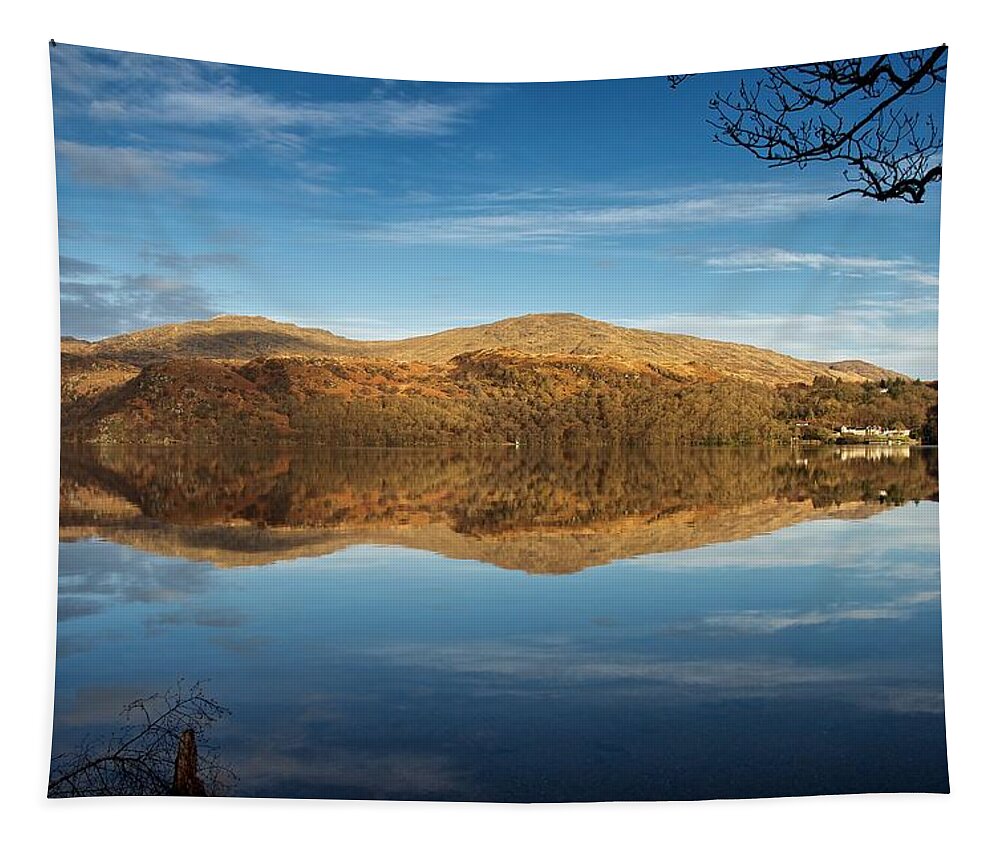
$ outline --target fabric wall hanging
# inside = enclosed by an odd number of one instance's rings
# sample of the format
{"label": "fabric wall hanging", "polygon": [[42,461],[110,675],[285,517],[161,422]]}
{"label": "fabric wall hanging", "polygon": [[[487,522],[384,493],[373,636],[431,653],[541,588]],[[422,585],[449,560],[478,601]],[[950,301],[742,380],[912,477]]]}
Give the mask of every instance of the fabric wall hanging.
{"label": "fabric wall hanging", "polygon": [[946,48],[719,74],[512,85],[362,79],[243,67],[52,44],[62,307],[62,449],[59,622],[50,796],[159,794],[528,802],[732,798],[843,793],[948,791],[939,588],[936,340],[938,238]]}

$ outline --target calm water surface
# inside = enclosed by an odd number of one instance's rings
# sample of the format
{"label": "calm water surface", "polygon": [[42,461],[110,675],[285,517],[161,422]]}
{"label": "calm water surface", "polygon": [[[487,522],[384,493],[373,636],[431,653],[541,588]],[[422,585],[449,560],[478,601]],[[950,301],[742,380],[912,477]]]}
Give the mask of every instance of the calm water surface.
{"label": "calm water surface", "polygon": [[932,450],[687,450],[631,453],[606,450],[241,453],[64,447],[55,749],[63,751],[114,729],[123,704],[184,679],[198,680],[233,713],[211,732],[220,756],[239,776],[233,795],[528,801],[709,798],[884,791],[947,791],[940,618],[936,452]]}

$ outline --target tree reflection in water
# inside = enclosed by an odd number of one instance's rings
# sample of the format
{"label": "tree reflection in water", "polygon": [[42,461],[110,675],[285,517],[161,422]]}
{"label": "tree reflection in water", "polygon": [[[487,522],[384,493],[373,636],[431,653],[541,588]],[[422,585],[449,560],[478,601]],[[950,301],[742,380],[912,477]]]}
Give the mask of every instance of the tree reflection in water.
{"label": "tree reflection in water", "polygon": [[336,551],[358,543],[400,545],[532,572],[568,572],[643,554],[686,549],[763,534],[803,521],[830,517],[861,518],[905,502],[937,499],[937,457],[934,449],[850,447],[842,449],[620,449],[577,446],[534,451],[507,447],[445,450],[288,450],[71,446],[64,450],[61,489],[61,529],[63,541],[98,536],[150,552],[178,555],[227,567],[258,564]]}

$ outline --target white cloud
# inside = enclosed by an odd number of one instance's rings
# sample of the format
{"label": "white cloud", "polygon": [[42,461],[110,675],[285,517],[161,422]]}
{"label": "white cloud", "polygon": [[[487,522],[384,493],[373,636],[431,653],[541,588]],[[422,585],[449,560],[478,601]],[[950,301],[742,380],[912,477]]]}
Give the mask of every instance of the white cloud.
{"label": "white cloud", "polygon": [[469,99],[438,103],[398,96],[389,98],[382,89],[366,99],[354,101],[322,101],[278,98],[254,91],[241,83],[230,66],[179,59],[88,49],[65,45],[53,52],[53,83],[58,93],[56,109],[85,114],[93,121],[143,123],[186,129],[224,126],[242,130],[267,143],[286,146],[298,144],[297,131],[333,136],[362,136],[378,134],[401,136],[436,136],[450,133],[462,123],[475,104]]}
{"label": "white cloud", "polygon": [[57,90],[86,99],[99,94],[105,97],[163,86],[165,81],[178,88],[192,88],[209,84],[222,85],[232,82],[231,67],[222,64],[145,54],[102,50],[70,45],[59,45],[51,54],[53,85]]}
{"label": "white cloud", "polygon": [[669,701],[747,699],[791,699],[829,695],[867,707],[901,713],[940,712],[943,705],[939,689],[921,685],[883,686],[886,680],[908,674],[904,665],[853,663],[806,664],[771,654],[743,652],[726,657],[684,658],[674,653],[659,655],[602,651],[568,636],[542,640],[498,643],[485,640],[450,645],[421,643],[380,645],[368,652],[378,660],[449,674],[490,678],[487,688],[512,693],[536,690],[540,681],[548,688],[566,687],[600,689],[603,694],[619,698],[669,694]]}
{"label": "white cloud", "polygon": [[769,634],[787,629],[834,624],[855,621],[902,620],[912,617],[919,606],[938,601],[941,594],[937,591],[923,591],[904,595],[900,598],[883,603],[863,606],[845,606],[798,612],[779,612],[751,611],[717,614],[706,617],[683,628],[706,628],[711,631],[718,630],[752,634]]}
{"label": "white cloud", "polygon": [[912,259],[891,259],[867,256],[851,256],[812,252],[792,251],[775,247],[760,247],[739,250],[728,254],[707,257],[704,262],[708,267],[727,272],[763,272],[809,270],[857,277],[877,275],[892,277],[903,281],[929,285],[937,285],[937,277]]}
{"label": "white cloud", "polygon": [[713,339],[746,343],[801,358],[826,362],[859,358],[915,377],[932,378],[937,377],[937,339],[936,324],[937,302],[934,297],[862,301],[853,306],[837,309],[828,314],[814,313],[673,313],[614,320],[617,324],[657,331],[686,334]]}
{"label": "white cloud", "polygon": [[568,636],[550,640],[522,641],[515,647],[482,641],[460,645],[391,644],[374,648],[372,655],[411,665],[465,674],[534,678],[571,683],[589,682],[609,683],[636,680],[735,693],[751,692],[758,695],[779,687],[846,682],[857,678],[857,674],[841,669],[804,665],[792,661],[768,659],[661,659],[635,654],[631,655],[585,650]]}
{"label": "white cloud", "polygon": [[377,99],[349,102],[296,103],[280,101],[255,92],[226,89],[210,89],[203,91],[166,91],[149,107],[133,109],[131,113],[148,120],[171,124],[200,126],[209,125],[227,125],[255,129],[303,129],[336,136],[360,136],[376,134],[415,136],[431,136],[449,133],[463,120],[469,108],[464,104],[446,104],[418,101]]}
{"label": "white cloud", "polygon": [[443,244],[548,246],[561,245],[585,239],[657,232],[668,226],[700,225],[791,220],[818,209],[827,202],[823,193],[761,188],[756,186],[714,187],[698,193],[659,193],[660,200],[632,204],[618,203],[541,206],[525,209],[439,216],[398,221],[380,226],[367,232],[369,236],[393,242],[412,244]]}

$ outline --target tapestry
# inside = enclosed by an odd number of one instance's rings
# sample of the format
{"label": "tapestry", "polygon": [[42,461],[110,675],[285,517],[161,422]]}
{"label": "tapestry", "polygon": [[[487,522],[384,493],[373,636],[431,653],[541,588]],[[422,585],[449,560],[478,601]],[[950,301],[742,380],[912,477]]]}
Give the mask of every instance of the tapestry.
{"label": "tapestry", "polygon": [[939,577],[936,329],[946,47],[753,70],[623,79],[501,84],[352,78],[51,44],[61,286],[61,461],[57,663],[49,797],[156,795],[505,802],[657,801],[948,790]]}

